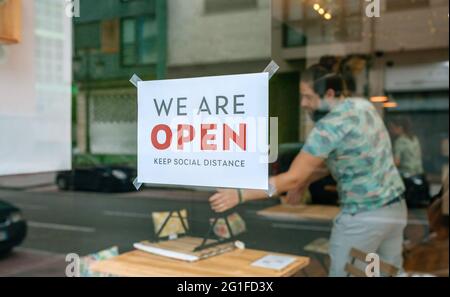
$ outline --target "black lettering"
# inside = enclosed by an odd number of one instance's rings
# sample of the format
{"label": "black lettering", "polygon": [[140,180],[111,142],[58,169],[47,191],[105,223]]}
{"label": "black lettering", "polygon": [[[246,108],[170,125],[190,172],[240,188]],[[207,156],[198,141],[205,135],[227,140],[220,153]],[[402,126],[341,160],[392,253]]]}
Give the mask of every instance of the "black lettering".
{"label": "black lettering", "polygon": [[186,109],[186,105],[182,105],[181,102],[182,101],[184,101],[188,99],[184,97],[180,97],[182,98],[177,98],[177,115],[180,116],[187,116],[187,114],[184,110],[184,112],[181,111],[182,108]]}
{"label": "black lettering", "polygon": [[[225,108],[228,104],[228,98],[224,96],[217,96],[216,99],[216,114],[218,115],[220,114],[219,110],[222,110],[224,114],[228,114],[228,113]],[[222,104],[220,104],[220,99],[223,99],[224,101],[224,103]]]}
{"label": "black lettering", "polygon": [[172,97],[168,106],[166,105],[166,101],[164,100],[162,100],[162,102],[160,106],[158,106],[158,103],[156,99],[154,99],[154,103],[158,114],[158,116],[162,116],[161,115],[163,108],[167,116],[168,116],[172,105],[173,99]]}
{"label": "black lettering", "polygon": [[[199,114],[203,112],[207,112],[210,116],[211,114],[211,112],[206,99],[204,96],[200,105],[200,109],[198,113]],[[202,106],[205,105],[205,107]]]}
{"label": "black lettering", "polygon": [[245,98],[245,95],[235,95],[234,98],[234,114],[245,114],[245,112],[243,111],[238,111],[238,107],[243,107],[244,105],[244,103],[238,103],[237,100],[239,98]]}

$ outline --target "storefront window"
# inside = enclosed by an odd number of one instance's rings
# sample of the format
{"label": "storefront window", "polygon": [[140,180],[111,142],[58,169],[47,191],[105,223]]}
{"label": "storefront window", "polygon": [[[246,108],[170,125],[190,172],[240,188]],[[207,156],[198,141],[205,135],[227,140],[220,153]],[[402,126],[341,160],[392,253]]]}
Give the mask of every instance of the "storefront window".
{"label": "storefront window", "polygon": [[[181,276],[265,276],[448,276],[449,66],[449,0],[59,0],[0,0],[0,276]],[[80,271],[67,269],[70,259],[80,260]]]}

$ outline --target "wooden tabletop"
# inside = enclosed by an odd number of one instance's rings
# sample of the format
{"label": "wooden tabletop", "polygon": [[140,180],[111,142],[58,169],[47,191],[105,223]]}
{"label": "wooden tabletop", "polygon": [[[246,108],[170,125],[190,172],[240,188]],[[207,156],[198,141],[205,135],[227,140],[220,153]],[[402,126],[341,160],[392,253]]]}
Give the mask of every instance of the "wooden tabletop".
{"label": "wooden tabletop", "polygon": [[303,205],[293,206],[281,204],[281,205],[274,206],[257,212],[257,214],[271,219],[277,219],[293,221],[307,221],[305,220],[327,221],[331,222],[338,214],[340,212],[340,208],[335,206],[311,205]]}
{"label": "wooden tabletop", "polygon": [[296,258],[296,261],[284,269],[280,271],[255,267],[251,266],[253,262],[269,254],[282,255],[284,254],[279,254],[262,251],[247,249],[242,250],[236,249],[237,250],[217,256],[191,263],[167,258],[136,250],[131,252],[126,253],[108,260],[102,261],[92,264],[90,268],[95,272],[117,276],[132,277],[177,277],[181,276],[188,277],[285,277],[294,276],[302,269],[309,265],[309,258],[289,255],[284,255]]}

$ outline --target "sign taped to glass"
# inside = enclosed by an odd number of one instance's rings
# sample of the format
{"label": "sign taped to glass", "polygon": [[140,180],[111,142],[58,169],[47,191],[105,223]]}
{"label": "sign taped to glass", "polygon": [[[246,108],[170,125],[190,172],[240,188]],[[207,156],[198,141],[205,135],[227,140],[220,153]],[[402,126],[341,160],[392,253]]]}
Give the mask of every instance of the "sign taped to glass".
{"label": "sign taped to glass", "polygon": [[[267,155],[268,143],[268,73],[250,74],[170,80],[137,82],[138,90],[138,183],[215,187],[263,189],[267,191],[268,181],[268,162],[261,162],[261,155]],[[214,180],[209,177],[216,176]]]}

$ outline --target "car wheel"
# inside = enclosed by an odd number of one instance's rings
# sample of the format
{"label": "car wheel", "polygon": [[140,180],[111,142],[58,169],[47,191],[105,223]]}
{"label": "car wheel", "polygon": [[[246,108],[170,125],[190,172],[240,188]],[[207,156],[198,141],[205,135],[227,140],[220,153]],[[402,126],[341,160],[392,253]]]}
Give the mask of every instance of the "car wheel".
{"label": "car wheel", "polygon": [[113,192],[113,188],[112,181],[106,178],[103,178],[99,184],[98,187],[98,192],[109,193]]}
{"label": "car wheel", "polygon": [[57,186],[59,190],[61,190],[65,191],[69,189],[69,183],[67,179],[63,177],[58,177],[57,182]]}

